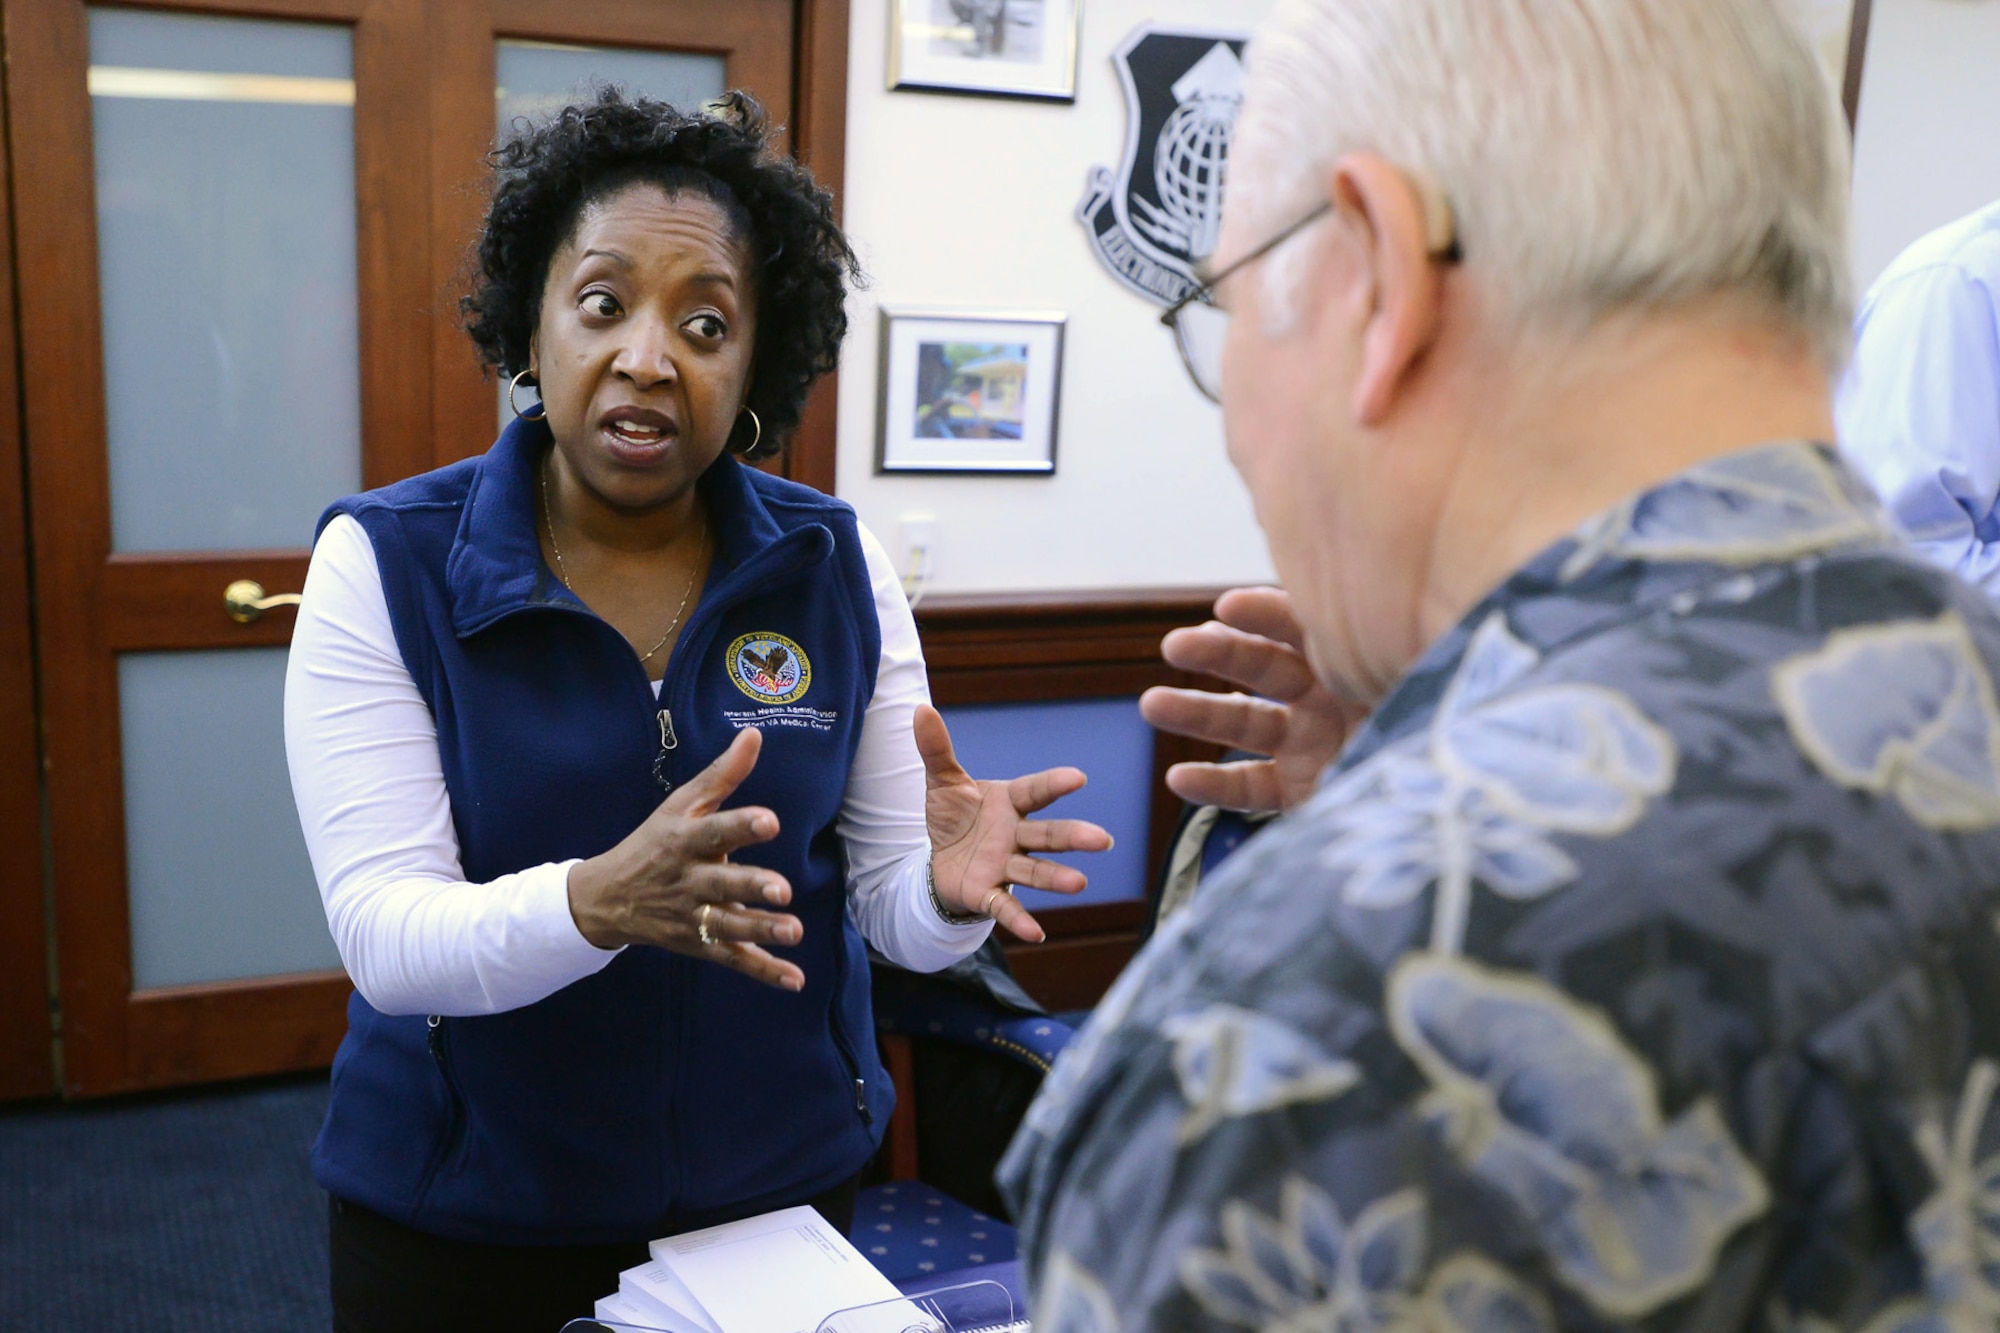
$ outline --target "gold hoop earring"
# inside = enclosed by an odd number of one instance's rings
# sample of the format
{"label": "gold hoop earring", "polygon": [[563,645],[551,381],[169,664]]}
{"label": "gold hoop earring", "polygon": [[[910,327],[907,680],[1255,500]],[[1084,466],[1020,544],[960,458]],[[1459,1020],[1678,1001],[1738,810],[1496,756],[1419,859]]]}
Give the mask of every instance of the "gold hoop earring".
{"label": "gold hoop earring", "polygon": [[761,441],[761,421],[753,410],[746,407],[741,410],[752,418],[754,430],[753,439],[748,445],[736,451],[740,455],[747,457],[755,451]]}
{"label": "gold hoop earring", "polygon": [[[531,412],[525,412],[516,405],[515,396],[516,390],[523,380],[528,378],[531,372],[525,370],[516,374],[510,381],[507,392],[507,403],[517,418],[532,421],[546,419],[546,405],[538,401]],[[539,388],[538,384],[531,383],[531,387]]]}

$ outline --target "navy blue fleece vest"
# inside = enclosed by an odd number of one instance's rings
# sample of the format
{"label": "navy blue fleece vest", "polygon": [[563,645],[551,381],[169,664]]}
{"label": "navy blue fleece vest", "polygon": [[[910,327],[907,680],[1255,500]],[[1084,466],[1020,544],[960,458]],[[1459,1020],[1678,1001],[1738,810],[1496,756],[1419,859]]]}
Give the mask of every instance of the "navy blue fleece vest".
{"label": "navy blue fleece vest", "polygon": [[874,1043],[865,947],[846,921],[845,856],[834,827],[879,660],[880,633],[852,509],[821,494],[722,459],[700,481],[719,543],[707,584],[672,653],[659,702],[632,648],[551,575],[537,545],[536,468],[550,441],[545,425],[517,421],[485,456],[337,503],[325,515],[352,514],[370,535],[401,655],[433,715],[466,878],[476,883],[531,866],[601,853],[629,835],[675,785],[709,764],[745,724],[762,728],[762,758],[731,804],[764,804],[779,814],[781,836],[734,859],[775,869],[790,879],[804,941],[780,952],[803,968],[807,985],[797,994],[765,987],[722,967],[647,947],[629,948],[601,972],[526,1008],[484,1017],[385,1016],[356,995],[333,1073],[331,1109],[313,1154],[315,1177],[333,1194],[435,1235],[502,1244],[578,1244],[640,1239],[807,1199],[857,1171],[874,1152],[893,1101]]}

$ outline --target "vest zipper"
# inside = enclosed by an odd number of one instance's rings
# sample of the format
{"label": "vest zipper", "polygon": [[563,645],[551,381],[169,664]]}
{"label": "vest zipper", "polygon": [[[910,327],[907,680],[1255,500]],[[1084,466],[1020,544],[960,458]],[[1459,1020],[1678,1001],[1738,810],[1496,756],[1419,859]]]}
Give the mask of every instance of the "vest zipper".
{"label": "vest zipper", "polygon": [[853,1087],[855,1108],[864,1125],[872,1128],[874,1121],[867,1104],[867,1085],[862,1073],[859,1057],[842,1020],[841,1001],[846,989],[848,971],[843,954],[837,954],[835,964],[835,980],[828,1008],[828,1030]]}
{"label": "vest zipper", "polygon": [[[673,783],[668,771],[671,752],[679,747],[670,709],[662,705],[657,714],[657,722],[660,736],[659,749],[654,761],[652,773],[654,779],[664,793],[672,791]],[[663,680],[662,691],[664,695],[665,685]]]}
{"label": "vest zipper", "polygon": [[[845,1066],[853,1085],[855,1109],[865,1125],[872,1126],[874,1122],[866,1101],[867,1085],[865,1079],[860,1076],[859,1065],[851,1044],[837,1020],[829,1025],[837,1053]],[[838,1004],[838,994],[834,1001]]]}
{"label": "vest zipper", "polygon": [[446,1092],[448,1115],[446,1134],[419,1189],[417,1206],[421,1208],[435,1179],[445,1167],[460,1156],[467,1140],[466,1114],[463,1100],[451,1071],[442,1015],[427,1015],[427,1048],[437,1069]]}

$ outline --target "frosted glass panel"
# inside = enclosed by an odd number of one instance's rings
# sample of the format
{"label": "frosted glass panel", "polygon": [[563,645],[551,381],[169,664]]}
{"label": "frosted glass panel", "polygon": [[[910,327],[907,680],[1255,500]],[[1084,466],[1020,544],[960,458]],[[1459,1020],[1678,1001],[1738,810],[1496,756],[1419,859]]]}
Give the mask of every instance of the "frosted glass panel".
{"label": "frosted glass panel", "polygon": [[726,63],[723,56],[628,49],[583,47],[523,41],[499,41],[496,48],[497,124],[504,138],[517,117],[543,120],[567,105],[590,97],[595,84],[617,84],[629,94],[642,94],[688,111],[719,96],[725,89]]}
{"label": "frosted glass panel", "polygon": [[328,502],[361,487],[351,33],[344,27],[92,8],[89,29],[113,539],[119,551],[309,546],[316,517]]}
{"label": "frosted glass panel", "polygon": [[339,967],[292,800],[283,746],[282,703],[287,651],[281,647],[200,652],[126,654],[119,661],[132,956],[135,985],[141,989]]}

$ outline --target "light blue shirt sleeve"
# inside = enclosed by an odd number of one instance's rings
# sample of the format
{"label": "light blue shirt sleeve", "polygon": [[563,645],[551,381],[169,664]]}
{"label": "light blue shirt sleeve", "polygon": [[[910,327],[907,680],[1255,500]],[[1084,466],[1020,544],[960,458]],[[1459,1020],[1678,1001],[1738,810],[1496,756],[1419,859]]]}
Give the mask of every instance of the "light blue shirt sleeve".
{"label": "light blue shirt sleeve", "polygon": [[1914,544],[1929,558],[2000,599],[2000,416],[2000,321],[1993,284],[1960,265],[1943,261],[1891,276],[1871,292],[1859,322],[1854,359],[1836,397],[1840,448],[1869,479]]}

